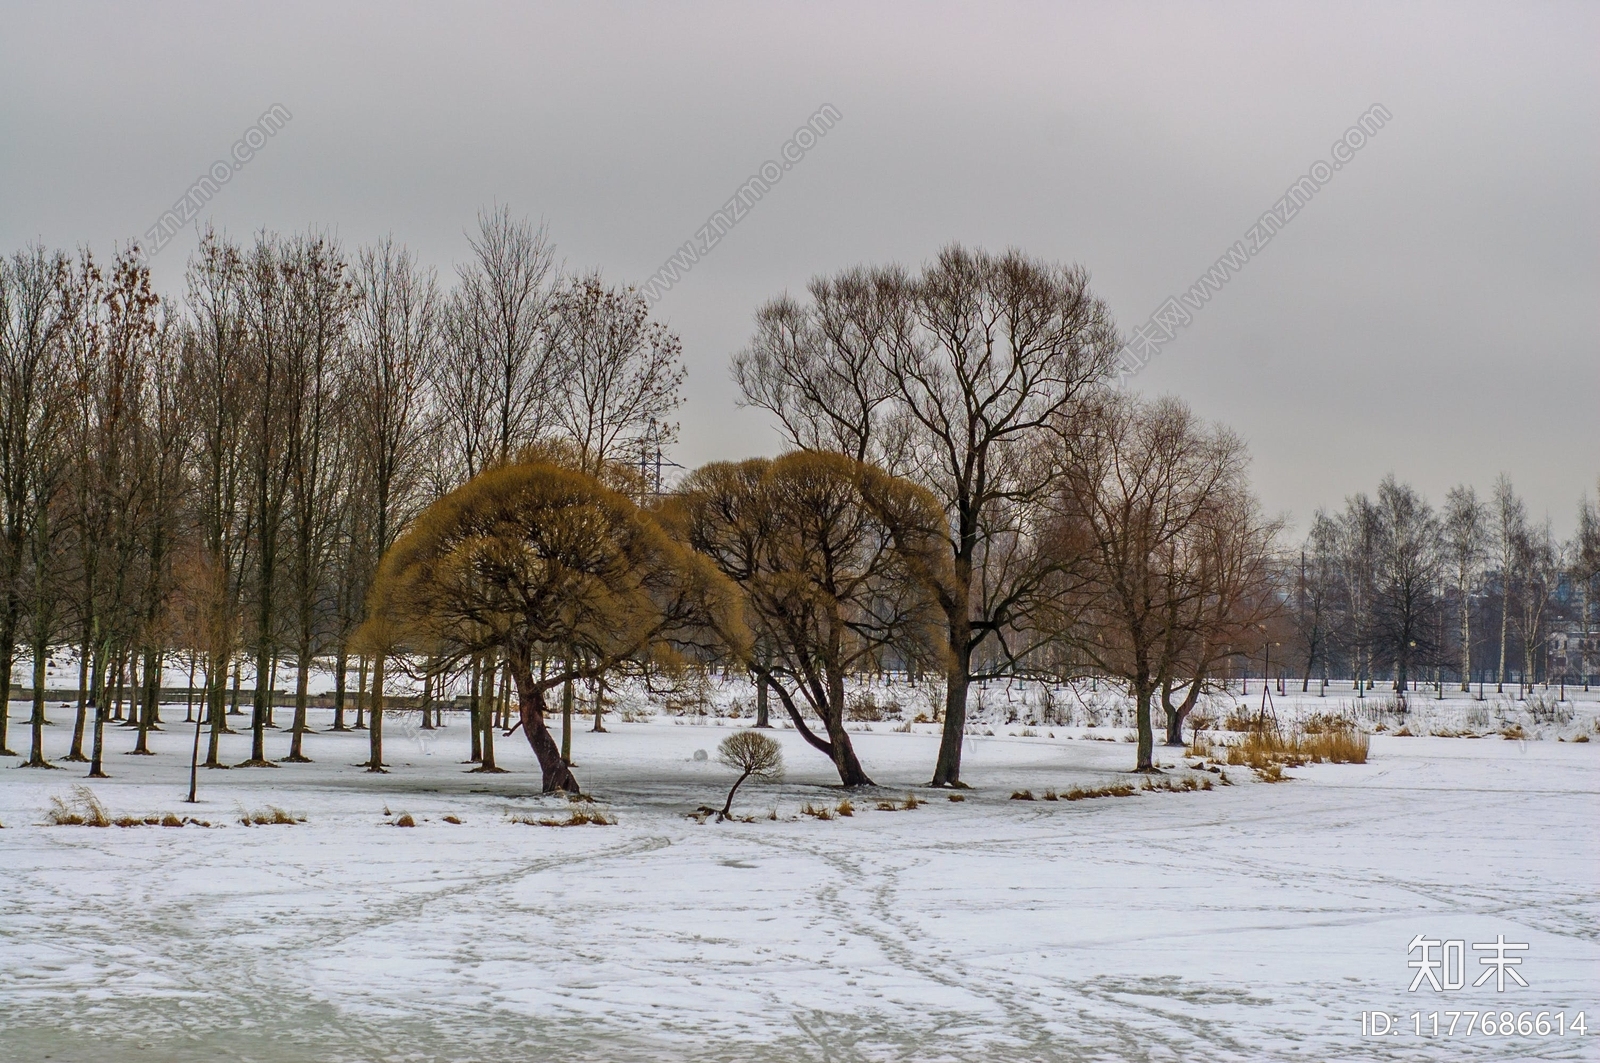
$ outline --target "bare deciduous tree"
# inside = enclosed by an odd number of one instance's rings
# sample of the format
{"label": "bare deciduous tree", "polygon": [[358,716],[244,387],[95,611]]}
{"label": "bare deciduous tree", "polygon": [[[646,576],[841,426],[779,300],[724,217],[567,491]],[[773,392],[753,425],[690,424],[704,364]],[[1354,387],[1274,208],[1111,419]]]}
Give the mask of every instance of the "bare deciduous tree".
{"label": "bare deciduous tree", "polygon": [[[1085,270],[1041,263],[1014,251],[997,256],[951,246],[915,278],[896,268],[851,272],[812,284],[812,306],[804,309],[781,300],[758,313],[758,336],[734,366],[747,402],[772,410],[798,446],[833,446],[923,484],[946,510],[953,577],[941,599],[947,630],[947,678],[942,741],[932,783],[958,786],[968,691],[973,680],[991,673],[974,666],[986,643],[1019,626],[1051,572],[1028,562],[1048,555],[1027,545],[1028,527],[1019,517],[1051,491],[1058,470],[1035,460],[1039,442],[1108,377],[1116,347],[1116,333],[1105,305],[1091,292]],[[996,651],[999,673],[1009,672],[1019,654]]]}
{"label": "bare deciduous tree", "polygon": [[551,323],[552,365],[565,378],[552,411],[555,428],[576,449],[578,466],[593,476],[633,455],[643,456],[642,447],[669,444],[676,436],[676,426],[665,420],[682,402],[681,342],[666,326],[650,319],[648,302],[632,288],[608,288],[597,273],[572,280],[555,297]]}
{"label": "bare deciduous tree", "polygon": [[1146,404],[1120,394],[1105,398],[1079,418],[1073,430],[1063,434],[1066,460],[1055,504],[1079,555],[1068,560],[1082,572],[1080,623],[1064,633],[1091,662],[1126,682],[1135,705],[1138,771],[1154,771],[1150,709],[1173,638],[1171,628],[1206,598],[1204,531],[1216,511],[1244,494],[1245,451],[1233,434],[1204,425],[1182,404],[1169,398]]}

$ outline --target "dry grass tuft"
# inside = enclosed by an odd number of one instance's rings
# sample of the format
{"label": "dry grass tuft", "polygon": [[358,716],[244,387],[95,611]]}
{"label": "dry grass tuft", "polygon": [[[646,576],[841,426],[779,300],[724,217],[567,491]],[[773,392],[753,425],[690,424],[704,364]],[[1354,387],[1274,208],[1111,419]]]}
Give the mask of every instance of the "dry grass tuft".
{"label": "dry grass tuft", "polygon": [[1350,729],[1344,729],[1299,736],[1284,736],[1276,732],[1250,732],[1241,743],[1228,746],[1226,761],[1229,765],[1248,766],[1258,770],[1269,766],[1298,767],[1308,763],[1366,763],[1371,742],[1366,734]]}
{"label": "dry grass tuft", "polygon": [[1046,801],[1057,801],[1059,798],[1057,791],[1052,788],[1047,788],[1042,795],[1042,799]]}
{"label": "dry grass tuft", "polygon": [[1106,786],[1095,788],[1075,787],[1060,794],[1062,800],[1071,801],[1109,797],[1125,797],[1133,795],[1136,791],[1134,785],[1127,783],[1117,783]]}
{"label": "dry grass tuft", "polygon": [[917,798],[915,793],[908,793],[901,807],[904,810],[916,810],[923,802]]}
{"label": "dry grass tuft", "polygon": [[1013,791],[1010,796],[1010,800],[1025,801],[1033,801],[1036,799],[1030,789],[1022,789],[1024,790]]}
{"label": "dry grass tuft", "polygon": [[307,822],[305,817],[296,817],[279,807],[270,805],[264,809],[253,812],[241,809],[239,822],[244,826],[261,825],[290,825]]}
{"label": "dry grass tuft", "polygon": [[1515,723],[1499,732],[1505,740],[1522,740],[1527,739],[1528,735],[1519,723]]}
{"label": "dry grass tuft", "polygon": [[96,827],[109,827],[112,822],[110,815],[88,787],[76,784],[69,799],[65,800],[58,796],[51,796],[51,807],[46,813],[47,822],[52,825],[80,825]]}
{"label": "dry grass tuft", "polygon": [[832,810],[825,806],[816,806],[807,801],[800,810],[802,815],[810,816],[816,819],[825,821],[834,818]]}
{"label": "dry grass tuft", "polygon": [[1188,792],[1213,789],[1213,784],[1209,778],[1185,776],[1180,779],[1166,777],[1154,778],[1147,775],[1141,789],[1148,792]]}
{"label": "dry grass tuft", "polygon": [[455,825],[460,825],[462,822],[460,818],[454,815],[447,815],[443,817],[443,822]]}
{"label": "dry grass tuft", "polygon": [[957,793],[952,793],[948,795],[948,800],[952,802],[957,802],[957,803],[965,801],[965,795]]}
{"label": "dry grass tuft", "polygon": [[398,827],[415,827],[416,823],[414,819],[408,812],[399,816],[395,821],[394,825]]}
{"label": "dry grass tuft", "polygon": [[549,827],[572,827],[588,825],[614,825],[616,820],[608,817],[600,810],[574,809],[565,820],[555,818],[515,815],[511,816],[511,823]]}
{"label": "dry grass tuft", "polygon": [[846,799],[840,801],[836,808],[837,814],[842,817],[853,817],[854,807],[851,801]]}
{"label": "dry grass tuft", "polygon": [[184,820],[171,813],[167,813],[160,818],[159,825],[165,827],[180,827],[184,826]]}
{"label": "dry grass tuft", "polygon": [[1573,743],[1586,743],[1590,742],[1590,737],[1586,734],[1581,734],[1573,739]]}

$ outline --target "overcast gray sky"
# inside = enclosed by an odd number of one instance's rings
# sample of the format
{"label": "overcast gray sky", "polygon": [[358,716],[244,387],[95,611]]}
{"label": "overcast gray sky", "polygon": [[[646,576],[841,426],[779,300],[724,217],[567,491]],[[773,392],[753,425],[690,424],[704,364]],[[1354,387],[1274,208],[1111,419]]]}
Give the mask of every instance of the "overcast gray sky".
{"label": "overcast gray sky", "polygon": [[[498,202],[547,223],[565,265],[641,283],[825,102],[844,116],[657,307],[682,336],[690,375],[678,459],[686,464],[773,450],[779,442],[761,415],[737,408],[727,369],[761,300],[858,262],[923,262],[949,240],[1082,263],[1127,330],[1194,281],[1375,103],[1393,116],[1168,344],[1134,386],[1180,396],[1249,439],[1263,502],[1298,521],[1395,471],[1437,500],[1457,481],[1485,488],[1503,471],[1563,535],[1600,469],[1600,207],[1600,9],[1593,5],[913,5],[86,5],[0,4],[0,246],[90,244],[100,255],[141,234],[274,103],[294,115],[207,204],[204,214],[240,238],[257,229],[329,228],[351,245],[393,233],[450,279],[478,207]],[[190,230],[154,257],[159,286],[180,296]]]}

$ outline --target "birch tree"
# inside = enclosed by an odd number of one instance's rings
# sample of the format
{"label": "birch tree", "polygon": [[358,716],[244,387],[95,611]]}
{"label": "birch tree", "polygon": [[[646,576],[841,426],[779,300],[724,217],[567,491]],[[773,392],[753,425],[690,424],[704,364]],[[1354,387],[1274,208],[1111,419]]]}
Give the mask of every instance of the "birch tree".
{"label": "birch tree", "polygon": [[1490,541],[1488,511],[1472,487],[1464,485],[1452,489],[1447,496],[1441,520],[1442,543],[1457,602],[1457,616],[1460,687],[1462,692],[1470,691],[1472,668],[1472,649],[1471,602],[1480,580]]}
{"label": "birch tree", "polygon": [[1495,550],[1497,555],[1501,611],[1498,646],[1498,663],[1496,671],[1497,693],[1503,693],[1506,674],[1507,642],[1520,574],[1517,567],[1518,544],[1527,537],[1527,521],[1524,503],[1516,494],[1508,477],[1502,475],[1496,480],[1491,501]]}

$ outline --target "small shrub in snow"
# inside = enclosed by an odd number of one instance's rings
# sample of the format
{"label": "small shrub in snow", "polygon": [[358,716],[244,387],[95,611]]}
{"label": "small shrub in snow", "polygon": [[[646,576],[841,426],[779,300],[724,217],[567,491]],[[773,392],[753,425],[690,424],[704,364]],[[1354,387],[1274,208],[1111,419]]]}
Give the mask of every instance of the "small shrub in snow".
{"label": "small shrub in snow", "polygon": [[731,787],[719,818],[726,819],[731,815],[731,804],[736,790],[748,778],[770,781],[783,777],[783,765],[781,747],[778,742],[762,732],[754,730],[741,730],[722,740],[718,748],[718,762],[741,773]]}
{"label": "small shrub in snow", "polygon": [[1572,722],[1575,712],[1570,703],[1563,703],[1552,697],[1546,692],[1534,692],[1529,694],[1526,700],[1526,710],[1536,723],[1546,725],[1566,725]]}

